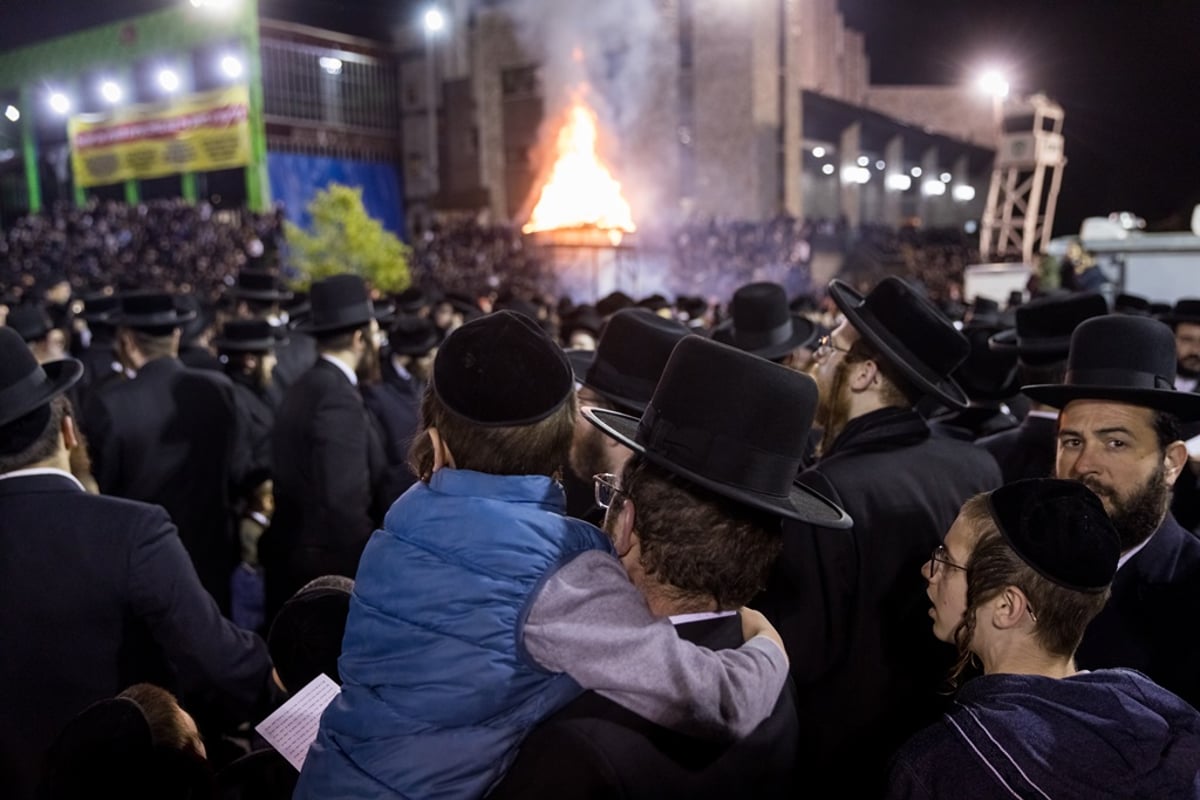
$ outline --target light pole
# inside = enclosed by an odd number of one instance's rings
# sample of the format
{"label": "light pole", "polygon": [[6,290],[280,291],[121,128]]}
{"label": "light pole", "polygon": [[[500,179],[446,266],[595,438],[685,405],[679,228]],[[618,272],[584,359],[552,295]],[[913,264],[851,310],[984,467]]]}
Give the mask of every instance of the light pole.
{"label": "light pole", "polygon": [[428,160],[430,200],[439,192],[439,159],[437,129],[437,112],[434,49],[434,38],[445,28],[445,17],[437,6],[428,9],[425,13],[423,19],[426,47],[426,68],[427,88],[426,92],[428,136]]}
{"label": "light pole", "polygon": [[993,114],[993,122],[997,144],[1002,134],[1002,111],[1003,103],[1010,90],[1010,84],[1006,77],[997,70],[988,70],[981,75],[978,82],[979,89],[992,98]]}

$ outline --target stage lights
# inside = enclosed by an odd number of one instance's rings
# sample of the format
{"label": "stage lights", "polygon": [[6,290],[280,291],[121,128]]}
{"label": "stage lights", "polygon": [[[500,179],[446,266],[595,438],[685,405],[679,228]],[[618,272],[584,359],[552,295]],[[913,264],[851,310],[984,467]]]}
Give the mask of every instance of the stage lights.
{"label": "stage lights", "polygon": [[114,81],[110,80],[105,80],[100,86],[100,94],[104,101],[110,105],[114,105],[120,102],[124,94],[121,86]]}
{"label": "stage lights", "polygon": [[181,81],[178,73],[173,70],[168,68],[164,68],[159,71],[157,77],[157,83],[162,90],[168,93],[175,93],[180,87]]}
{"label": "stage lights", "polygon": [[220,69],[224,76],[232,80],[235,80],[241,77],[244,71],[244,65],[241,59],[231,54],[227,54],[220,59]]}
{"label": "stage lights", "polygon": [[71,109],[71,101],[65,94],[59,91],[52,91],[48,98],[48,103],[52,111],[59,115],[66,115]]}

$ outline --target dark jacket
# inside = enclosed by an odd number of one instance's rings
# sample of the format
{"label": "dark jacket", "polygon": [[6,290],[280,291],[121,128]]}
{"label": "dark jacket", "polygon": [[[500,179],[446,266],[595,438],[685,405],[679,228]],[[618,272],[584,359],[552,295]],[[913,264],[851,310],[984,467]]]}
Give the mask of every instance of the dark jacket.
{"label": "dark jacket", "polygon": [[971,679],[959,693],[952,711],[936,724],[919,733],[899,753],[892,767],[888,800],[1010,800],[1014,798],[1087,798],[1091,800],[1129,800],[1133,798],[1187,800],[1200,798],[1200,713],[1135,671],[1105,670],[1058,679],[1027,675],[998,674]]}
{"label": "dark jacket", "polygon": [[337,367],[322,358],[289,389],[278,413],[272,439],[276,511],[271,526],[260,541],[259,556],[265,571],[268,620],[284,601],[308,581],[329,573],[353,577],[363,548],[383,514],[375,498],[385,467],[383,448],[358,391]]}
{"label": "dark jacket", "polygon": [[161,507],[86,494],[66,475],[51,474],[0,479],[0,642],[0,785],[6,798],[29,798],[46,749],[60,728],[91,703],[112,696],[137,681],[151,681],[180,693],[215,687],[248,715],[267,690],[271,665],[263,640],[223,620],[215,603],[203,589],[173,525]]}
{"label": "dark jacket", "polygon": [[273,476],[271,435],[275,419],[275,411],[266,393],[258,388],[249,377],[236,373],[231,375],[238,426],[238,436],[233,473],[241,500],[259,484]]}
{"label": "dark jacket", "polygon": [[388,359],[382,366],[383,379],[380,383],[361,386],[364,403],[377,420],[383,441],[387,464],[386,473],[383,482],[382,496],[389,505],[416,481],[416,477],[408,467],[408,452],[414,438],[421,429],[420,406],[425,384],[415,377],[403,378]]}
{"label": "dark jacket", "polygon": [[227,609],[230,577],[238,559],[230,492],[236,437],[236,418],[232,384],[226,376],[212,371],[190,369],[174,358],[159,358],[146,363],[133,379],[115,382],[93,396],[85,416],[84,425],[92,458],[93,473],[103,494],[162,505],[171,517],[206,589]]}
{"label": "dark jacket", "polygon": [[1172,515],[1168,515],[1144,548],[1119,569],[1112,585],[1112,594],[1106,606],[1088,627],[1076,656],[1076,662],[1080,669],[1127,667],[1144,673],[1157,683],[1195,706],[1200,707],[1200,638],[1193,629],[1194,622],[1200,618],[1200,539],[1179,526]]}
{"label": "dark jacket", "polygon": [[[517,759],[490,799],[530,798],[594,800],[624,798],[708,798],[726,800],[737,797],[782,798],[795,796],[793,769],[800,727],[789,685],[772,714],[748,738],[733,744],[696,739],[661,727],[594,693],[586,693],[536,727],[521,746]],[[741,620],[735,616],[682,624],[676,629],[682,638],[713,650],[738,648],[742,643]]]}
{"label": "dark jacket", "polygon": [[977,444],[990,452],[999,465],[1005,483],[1028,478],[1046,478],[1055,476],[1057,437],[1057,419],[1028,414],[1018,427],[979,439]]}
{"label": "dark jacket", "polygon": [[805,721],[801,754],[806,787],[854,796],[874,795],[882,784],[886,762],[895,748],[916,730],[935,719],[942,705],[938,689],[949,665],[951,651],[930,636],[929,605],[921,569],[969,497],[1001,485],[999,469],[988,453],[967,443],[932,436],[924,420],[913,410],[883,409],[852,420],[815,467],[801,474],[800,480],[841,505],[855,521],[850,532],[817,529],[801,523],[784,522],[784,551],[757,605],[779,629],[791,657],[801,719]]}
{"label": "dark jacket", "polygon": [[1015,428],[1018,424],[1016,417],[999,407],[972,406],[966,409],[946,412],[927,419],[933,435],[965,441],[974,441],[980,438]]}

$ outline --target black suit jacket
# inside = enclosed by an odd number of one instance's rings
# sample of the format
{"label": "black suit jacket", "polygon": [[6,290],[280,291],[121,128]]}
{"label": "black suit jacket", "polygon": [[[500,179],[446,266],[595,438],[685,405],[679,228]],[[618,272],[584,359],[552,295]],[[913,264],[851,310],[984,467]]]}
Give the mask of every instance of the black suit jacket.
{"label": "black suit jacket", "polygon": [[235,408],[238,422],[238,431],[233,472],[235,483],[242,499],[260,483],[272,477],[272,447],[271,436],[275,419],[275,410],[265,392],[260,391],[249,378],[235,373],[231,378],[233,384]]}
{"label": "black suit jacket", "polygon": [[[498,800],[513,798],[573,798],[581,800],[652,798],[794,798],[793,765],[800,728],[789,686],[784,690],[772,715],[744,740],[731,744],[692,738],[661,727],[596,694],[587,692],[538,726],[523,743],[514,765],[489,797]],[[682,638],[712,649],[731,649],[742,645],[741,620],[736,616],[679,625],[677,631]]]}
{"label": "black suit jacket", "polygon": [[951,651],[931,636],[922,567],[953,522],[966,498],[1001,485],[1000,471],[988,453],[965,442],[931,436],[927,425],[914,410],[884,409],[852,420],[819,462],[798,479],[843,506],[855,522],[851,531],[827,530],[796,522],[784,522],[784,550],[763,594],[752,605],[765,613],[779,630],[790,655],[803,729],[801,753],[806,786],[818,795],[871,796],[882,788],[887,760],[896,747],[939,714],[944,700],[938,691],[951,661]]}
{"label": "black suit jacket", "polygon": [[263,640],[223,619],[213,600],[204,590],[172,524],[162,507],[87,494],[63,474],[0,478],[0,680],[0,795],[17,800],[30,797],[46,750],[59,729],[91,703],[112,696],[137,681],[151,681],[180,693],[215,687],[247,715],[267,690],[271,665]]}
{"label": "black suit jacket", "polygon": [[216,598],[223,609],[228,607],[230,577],[239,557],[230,493],[237,427],[232,383],[222,373],[188,368],[175,358],[159,358],[144,365],[134,379],[114,382],[93,397],[83,421],[92,457],[93,473],[103,494],[162,505],[169,513],[206,589]]}
{"label": "black suit jacket", "polygon": [[266,572],[267,620],[297,590],[310,580],[330,573],[354,577],[361,552],[383,513],[377,498],[386,463],[380,438],[368,415],[359,391],[337,367],[322,358],[289,389],[278,413],[272,439],[275,474],[274,485],[276,509],[271,526],[260,541],[259,555]]}
{"label": "black suit jacket", "polygon": [[377,384],[361,386],[364,403],[378,422],[384,445],[387,467],[382,486],[382,497],[389,505],[416,481],[416,477],[408,467],[408,452],[414,438],[420,430],[420,406],[425,384],[416,378],[403,379],[388,359],[382,366],[383,380]]}
{"label": "black suit jacket", "polygon": [[1194,628],[1200,616],[1200,539],[1178,525],[1173,516],[1168,515],[1144,548],[1119,569],[1113,582],[1110,600],[1089,626],[1076,655],[1076,663],[1082,669],[1126,667],[1141,671],[1161,686],[1178,695],[1195,707],[1200,708],[1200,637]]}
{"label": "black suit jacket", "polygon": [[1046,478],[1055,476],[1057,437],[1057,419],[1027,415],[1018,427],[979,439],[976,443],[991,453],[999,465],[1005,483],[1028,478]]}

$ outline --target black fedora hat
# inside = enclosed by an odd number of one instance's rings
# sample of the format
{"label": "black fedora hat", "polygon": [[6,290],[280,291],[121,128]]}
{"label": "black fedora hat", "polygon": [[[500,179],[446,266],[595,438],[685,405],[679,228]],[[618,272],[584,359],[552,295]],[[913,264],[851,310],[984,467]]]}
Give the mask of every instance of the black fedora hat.
{"label": "black fedora hat", "polygon": [[812,344],[816,337],[816,326],[800,314],[790,312],[784,286],[769,282],[746,284],[735,291],[731,304],[731,318],[714,329],[712,338],[769,360],[783,357],[795,349]]}
{"label": "black fedora hat", "polygon": [[786,517],[833,528],[849,528],[853,523],[844,510],[823,496],[794,482],[802,461],[817,402],[817,384],[806,375],[700,336],[687,336],[676,345],[651,400],[640,419],[625,414],[592,407],[583,408],[584,416],[606,434],[655,464],[699,486],[734,501]]}
{"label": "black fedora hat", "polygon": [[1190,298],[1185,298],[1177,301],[1172,309],[1160,318],[1163,322],[1173,327],[1180,323],[1200,325],[1200,299]]}
{"label": "black fedora hat", "polygon": [[310,308],[306,317],[296,328],[300,333],[319,334],[351,329],[366,325],[377,315],[365,283],[360,276],[351,274],[340,274],[318,281],[312,285],[309,295]]}
{"label": "black fedora hat", "polygon": [[1150,316],[1151,312],[1151,303],[1147,298],[1137,295],[1125,293],[1120,293],[1114,298],[1113,313],[1140,316]]}
{"label": "black fedora hat", "polygon": [[593,306],[584,304],[575,308],[566,316],[562,318],[561,327],[561,335],[564,340],[568,339],[571,333],[577,330],[582,330],[591,334],[595,337],[599,337],[604,326],[604,321]]}
{"label": "black fedora hat", "polygon": [[581,383],[599,394],[618,408],[636,414],[642,413],[651,397],[676,344],[692,332],[681,323],[663,318],[646,309],[628,308],[615,313],[606,326],[595,351],[568,351],[568,357]]}
{"label": "black fedora hat", "polygon": [[965,408],[969,402],[965,393],[950,376],[968,355],[970,348],[968,341],[938,309],[899,278],[890,276],[885,278],[864,297],[842,281],[835,279],[829,285],[830,295],[851,325],[874,346],[918,388],[957,408]]}
{"label": "black fedora hat", "polygon": [[97,292],[83,297],[83,310],[80,316],[90,325],[110,323],[120,305],[120,299],[115,293]]}
{"label": "black fedora hat", "polygon": [[111,321],[118,326],[137,329],[167,329],[181,327],[184,323],[194,320],[198,314],[193,310],[181,310],[175,298],[171,294],[154,292],[135,292],[121,295],[119,306],[112,316]]}
{"label": "black fedora hat", "polygon": [[436,347],[440,339],[439,333],[434,323],[427,318],[405,314],[401,314],[392,323],[388,337],[389,349],[393,354],[412,356],[424,356]]}
{"label": "black fedora hat", "polygon": [[291,299],[292,293],[283,286],[277,274],[273,271],[266,269],[247,268],[240,271],[237,277],[235,285],[230,288],[228,293],[235,298],[268,302],[279,302]]}
{"label": "black fedora hat", "polygon": [[1019,392],[1019,380],[1016,354],[1002,353],[989,349],[989,341],[998,329],[992,325],[971,323],[962,330],[970,344],[970,353],[952,375],[972,400],[985,401],[1000,401],[1011,397]]}
{"label": "black fedora hat", "polygon": [[10,309],[5,324],[17,332],[25,342],[32,342],[45,338],[54,327],[52,322],[45,308],[39,304],[22,304]]}
{"label": "black fedora hat", "polygon": [[70,358],[39,364],[20,335],[10,328],[2,327],[0,331],[0,427],[5,425],[38,409],[76,383],[83,374],[82,362]]}
{"label": "black fedora hat", "polygon": [[1083,321],[1109,313],[1104,297],[1096,293],[1080,293],[1064,296],[1049,296],[1032,301],[1016,310],[1015,327],[995,334],[989,341],[989,346],[998,353],[1016,353],[1022,360],[1038,362],[1061,361],[1067,357],[1073,332]]}
{"label": "black fedora hat", "polygon": [[1025,386],[1021,390],[1032,399],[1060,409],[1075,399],[1110,400],[1154,409],[1174,414],[1185,420],[1200,419],[1200,395],[1176,390],[1173,384],[1177,366],[1174,334],[1165,324],[1151,318],[1126,315],[1109,315],[1088,320],[1079,325],[1072,338],[1064,383]]}
{"label": "black fedora hat", "polygon": [[221,335],[214,340],[213,344],[219,351],[230,352],[266,352],[287,341],[278,336],[276,329],[265,319],[247,319],[245,320],[230,320],[224,324]]}

